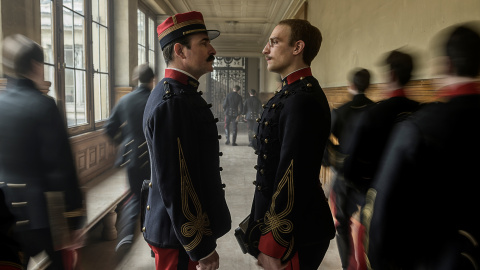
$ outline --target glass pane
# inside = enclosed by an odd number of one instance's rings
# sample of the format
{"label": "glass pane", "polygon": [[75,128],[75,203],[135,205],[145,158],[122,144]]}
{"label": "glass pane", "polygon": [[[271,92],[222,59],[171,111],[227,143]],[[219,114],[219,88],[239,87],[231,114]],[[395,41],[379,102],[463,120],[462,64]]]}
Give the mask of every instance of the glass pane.
{"label": "glass pane", "polygon": [[68,68],[69,67],[73,67],[74,63],[73,44],[73,16],[71,11],[69,10],[64,8],[63,12],[64,30],[64,46],[65,62]]}
{"label": "glass pane", "polygon": [[99,21],[102,25],[107,26],[108,26],[108,7],[107,0],[99,0],[99,11],[100,21]]}
{"label": "glass pane", "polygon": [[84,68],[85,66],[85,54],[84,37],[85,39],[84,30],[84,18],[81,16],[75,14],[74,17],[74,34],[75,32],[74,41],[75,45],[74,54],[75,67],[78,68]]}
{"label": "glass pane", "polygon": [[155,30],[155,26],[154,22],[150,17],[149,20],[149,25],[148,29],[149,37],[149,48],[150,50],[154,50],[155,43],[156,39]]}
{"label": "glass pane", "polygon": [[52,2],[49,0],[40,0],[41,20],[41,44],[44,50],[44,59],[45,63],[54,64],[53,51],[53,21]]}
{"label": "glass pane", "polygon": [[86,86],[85,82],[86,78],[86,72],[77,70],[75,72],[75,97],[76,95],[75,101],[76,115],[75,113],[77,125],[87,123],[87,118],[86,113],[87,115],[86,102]]}
{"label": "glass pane", "polygon": [[51,82],[50,90],[48,93],[48,95],[52,97],[56,100],[56,94],[55,75],[55,70],[54,66],[46,65],[44,65],[44,77],[45,81],[47,81]]}
{"label": "glass pane", "polygon": [[101,120],[101,97],[100,93],[101,91],[100,82],[101,78],[100,74],[96,74],[98,73],[94,74],[94,108],[95,120],[96,122]]}
{"label": "glass pane", "polygon": [[73,0],[73,9],[76,13],[77,12],[81,14],[84,14],[84,0]]}
{"label": "glass pane", "polygon": [[145,34],[145,14],[139,10],[137,10],[138,20],[138,43],[145,46],[146,45]]}
{"label": "glass pane", "polygon": [[74,71],[71,69],[65,69],[65,102],[66,112],[67,122],[68,126],[72,126],[76,125],[75,108],[75,92]]}
{"label": "glass pane", "polygon": [[109,97],[109,92],[108,75],[106,74],[102,74],[101,77],[101,104],[102,118],[101,120],[107,119],[108,118],[110,113],[109,112],[108,107],[109,109],[109,100],[108,95]]}
{"label": "glass pane", "polygon": [[138,65],[142,64],[146,62],[146,55],[145,48],[141,46],[138,46]]}
{"label": "glass pane", "polygon": [[100,56],[99,54],[100,62],[100,67],[99,67],[101,72],[108,72],[108,29],[104,27],[100,27]]}
{"label": "glass pane", "polygon": [[100,18],[99,20],[99,5],[98,7],[99,3],[99,0],[91,0],[92,2],[92,20],[95,22],[99,22]]}
{"label": "glass pane", "polygon": [[99,24],[95,23],[92,23],[92,44],[93,62],[94,70],[97,71],[100,67],[100,48],[101,44],[100,39],[100,28]]}
{"label": "glass pane", "polygon": [[73,1],[71,0],[63,0],[63,6],[70,8],[68,9],[73,9]]}
{"label": "glass pane", "polygon": [[148,53],[149,59],[149,66],[153,69],[151,70],[155,70],[155,58],[154,51],[149,50],[149,55]]}

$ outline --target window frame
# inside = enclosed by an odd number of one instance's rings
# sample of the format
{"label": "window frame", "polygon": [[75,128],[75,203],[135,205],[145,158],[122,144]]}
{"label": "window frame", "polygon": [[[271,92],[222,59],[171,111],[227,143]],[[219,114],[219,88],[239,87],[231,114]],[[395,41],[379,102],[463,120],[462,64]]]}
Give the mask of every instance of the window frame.
{"label": "window frame", "polygon": [[[157,27],[156,15],[148,8],[146,4],[139,0],[137,10],[139,10],[145,14],[145,18],[144,22],[145,28],[145,58],[143,62],[141,63],[149,63],[150,67],[153,69],[155,74],[156,74],[156,67],[157,63],[156,55],[157,51],[158,43],[155,33],[156,33],[156,25]],[[149,24],[149,20],[150,18],[153,22],[155,29],[154,33],[155,37],[154,48],[150,48],[148,25]],[[153,50],[153,56],[154,62],[153,64],[149,62],[149,55]],[[139,47],[138,38],[137,40],[137,52]],[[137,64],[139,61],[139,57],[141,56],[137,56]]]}

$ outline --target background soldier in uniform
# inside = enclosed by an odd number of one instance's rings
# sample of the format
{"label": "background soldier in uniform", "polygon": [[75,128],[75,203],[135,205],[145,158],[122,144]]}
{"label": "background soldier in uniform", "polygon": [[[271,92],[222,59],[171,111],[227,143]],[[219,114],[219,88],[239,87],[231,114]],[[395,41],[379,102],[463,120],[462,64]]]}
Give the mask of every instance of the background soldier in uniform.
{"label": "background soldier in uniform", "polygon": [[260,113],[263,111],[261,102],[256,95],[256,90],[254,89],[250,89],[249,93],[250,95],[245,101],[243,108],[243,113],[247,122],[248,138],[250,147],[253,147],[253,135],[256,122],[256,119],[260,117]]}
{"label": "background soldier in uniform", "polygon": [[143,124],[152,163],[152,173],[143,231],[144,238],[155,253],[156,269],[217,269],[219,265],[219,257],[216,251],[216,241],[231,229],[231,218],[225,199],[224,186],[221,182],[219,160],[219,137],[216,122],[210,109],[211,104],[207,104],[198,91],[198,79],[204,74],[213,70],[212,66],[216,52],[210,43],[211,39],[216,38],[220,33],[215,30],[206,30],[201,13],[194,11],[171,16],[158,26],[157,30],[167,67],[164,78],[158,83],[150,96],[145,109]]}
{"label": "background soldier in uniform", "polygon": [[229,93],[225,99],[223,104],[223,108],[225,113],[225,121],[224,125],[225,129],[226,140],[225,144],[230,144],[230,122],[233,126],[232,137],[232,146],[237,146],[236,142],[238,123],[237,117],[243,112],[243,104],[242,97],[238,93],[241,86],[235,85],[231,93]]}
{"label": "background soldier in uniform", "polygon": [[139,81],[140,85],[135,90],[121,98],[113,110],[112,113],[105,126],[105,133],[118,145],[120,145],[116,162],[116,166],[127,168],[128,179],[131,193],[123,207],[118,223],[119,231],[119,241],[116,247],[115,251],[128,250],[131,246],[140,211],[139,203],[141,187],[143,180],[150,179],[150,169],[148,149],[143,131],[142,124],[144,109],[150,93],[153,88],[154,74],[153,70],[146,63],[135,68],[133,75],[133,81]]}
{"label": "background soldier in uniform", "polygon": [[335,233],[332,216],[319,179],[320,169],[326,141],[330,133],[330,109],[326,98],[317,80],[313,77],[309,66],[319,50],[322,39],[320,31],[305,20],[290,19],[282,21],[275,27],[263,51],[266,59],[269,71],[280,74],[282,79],[282,88],[266,104],[258,125],[256,138],[258,148],[257,172],[254,199],[249,220],[249,230],[259,229],[259,239],[246,239],[249,243],[259,241],[258,250],[252,249],[248,252],[257,257],[259,265],[266,269],[317,269],[321,262]]}
{"label": "background soldier in uniform", "polygon": [[477,269],[480,264],[480,252],[478,244],[480,237],[480,222],[477,215],[480,202],[478,194],[478,172],[480,144],[480,86],[478,80],[480,65],[480,34],[470,25],[460,25],[443,30],[442,39],[447,32],[446,41],[441,42],[441,51],[444,62],[445,82],[447,86],[439,89],[438,93],[446,102],[439,102],[426,105],[396,128],[383,157],[383,161],[372,188],[368,192],[364,214],[369,236],[366,241],[367,253],[371,266],[376,269]]}
{"label": "background soldier in uniform", "polygon": [[0,180],[6,184],[4,191],[6,202],[15,219],[15,236],[25,256],[25,267],[29,258],[45,251],[51,261],[49,269],[63,269],[62,246],[54,246],[52,239],[55,228],[51,228],[45,192],[60,192],[64,194],[65,207],[68,224],[74,235],[80,235],[79,230],[83,224],[85,212],[83,206],[83,197],[79,186],[72,154],[64,121],[53,99],[45,95],[39,90],[44,84],[44,54],[41,46],[22,35],[15,35],[5,38],[3,44],[4,62],[15,74],[17,80],[11,80],[5,92],[0,95],[0,173]]}

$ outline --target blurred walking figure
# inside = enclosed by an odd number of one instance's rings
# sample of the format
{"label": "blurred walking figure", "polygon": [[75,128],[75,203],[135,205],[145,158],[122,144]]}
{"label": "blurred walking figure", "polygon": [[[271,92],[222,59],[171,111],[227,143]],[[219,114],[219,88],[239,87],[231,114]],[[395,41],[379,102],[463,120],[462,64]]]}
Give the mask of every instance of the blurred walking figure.
{"label": "blurred walking figure", "polygon": [[225,121],[224,123],[226,140],[225,144],[230,144],[230,123],[232,123],[232,146],[237,146],[236,141],[237,136],[238,120],[238,116],[242,114],[243,110],[243,103],[241,95],[237,93],[240,89],[240,86],[236,85],[232,88],[232,92],[228,94],[223,103],[223,107],[225,114]]}
{"label": "blurred walking figure", "polygon": [[478,176],[478,166],[480,162],[480,88],[478,80],[480,65],[480,36],[478,30],[467,24],[448,28],[442,32],[441,50],[444,62],[445,80],[447,86],[438,90],[438,94],[447,102],[437,102],[425,106],[397,127],[394,131],[384,155],[372,189],[368,191],[364,212],[366,226],[369,236],[366,242],[368,258],[373,269],[478,269],[480,262],[480,222],[477,215],[480,203]]}
{"label": "blurred walking figure", "polygon": [[121,98],[118,103],[114,108],[110,117],[105,126],[105,133],[119,146],[118,156],[115,165],[127,169],[128,179],[130,187],[130,193],[124,206],[118,222],[119,232],[119,241],[115,250],[118,252],[122,250],[126,251],[130,248],[133,242],[134,232],[138,222],[138,216],[140,212],[140,193],[143,180],[150,180],[150,167],[148,149],[142,126],[144,109],[149,96],[154,84],[154,72],[146,63],[135,68],[133,74],[133,81],[138,81],[139,85],[135,90]]}
{"label": "blurred walking figure", "polygon": [[250,89],[249,91],[249,95],[250,95],[245,101],[243,108],[243,113],[247,122],[248,138],[250,147],[253,147],[253,139],[254,129],[256,125],[256,119],[260,117],[260,115],[263,110],[261,101],[258,99],[256,90],[254,89]]}
{"label": "blurred walking figure", "polygon": [[348,76],[349,83],[348,92],[353,95],[352,100],[344,104],[336,109],[332,110],[332,134],[337,139],[338,144],[329,146],[329,156],[333,157],[329,164],[332,164],[337,174],[330,197],[330,203],[335,220],[336,232],[337,230],[336,240],[342,264],[342,269],[362,269],[362,264],[364,270],[364,260],[357,261],[355,254],[360,253],[359,258],[363,258],[363,249],[359,253],[355,248],[351,230],[352,226],[351,222],[351,218],[354,213],[358,211],[358,205],[363,205],[364,200],[364,196],[360,193],[344,178],[343,165],[343,158],[349,154],[348,149],[352,134],[352,130],[360,114],[368,108],[374,102],[365,96],[365,92],[368,88],[370,84],[370,72],[365,69],[356,69]]}
{"label": "blurred walking figure", "polygon": [[[25,266],[30,258],[44,252],[50,261],[49,269],[64,269],[64,265],[69,264],[64,260],[73,258],[62,257],[62,253],[73,255],[65,250],[66,246],[73,243],[63,243],[53,242],[52,235],[57,233],[60,228],[52,228],[46,196],[46,192],[61,192],[66,212],[61,214],[61,219],[67,217],[69,229],[75,235],[80,235],[79,230],[84,220],[83,198],[79,186],[66,128],[64,121],[53,99],[44,95],[40,90],[44,84],[44,54],[40,45],[22,35],[14,35],[6,38],[3,42],[3,55],[6,69],[11,71],[16,78],[9,81],[6,91],[0,95],[0,181],[5,183],[3,190],[6,202],[15,220],[15,238],[21,245]],[[54,207],[64,207],[59,204]]]}

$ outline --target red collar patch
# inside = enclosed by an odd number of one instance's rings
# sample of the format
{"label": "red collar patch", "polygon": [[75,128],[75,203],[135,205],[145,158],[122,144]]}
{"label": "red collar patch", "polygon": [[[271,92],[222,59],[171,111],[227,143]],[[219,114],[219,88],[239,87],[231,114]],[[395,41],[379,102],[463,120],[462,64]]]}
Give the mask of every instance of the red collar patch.
{"label": "red collar patch", "polygon": [[438,90],[438,96],[441,97],[448,97],[450,98],[463,95],[479,95],[480,93],[480,84],[476,82],[471,82],[467,83],[463,83],[450,85],[442,88]]}
{"label": "red collar patch", "polygon": [[295,82],[305,77],[312,76],[311,68],[309,66],[308,68],[304,68],[293,73],[288,75],[287,77],[282,80],[283,81],[282,86],[283,86],[294,83]]}
{"label": "red collar patch", "polygon": [[183,73],[173,69],[165,69],[165,78],[168,78],[173,79],[185,85],[191,85],[198,88],[199,82],[187,75]]}
{"label": "red collar patch", "polygon": [[389,96],[390,98],[395,97],[406,97],[404,89],[400,88],[400,89],[395,90],[389,93]]}

